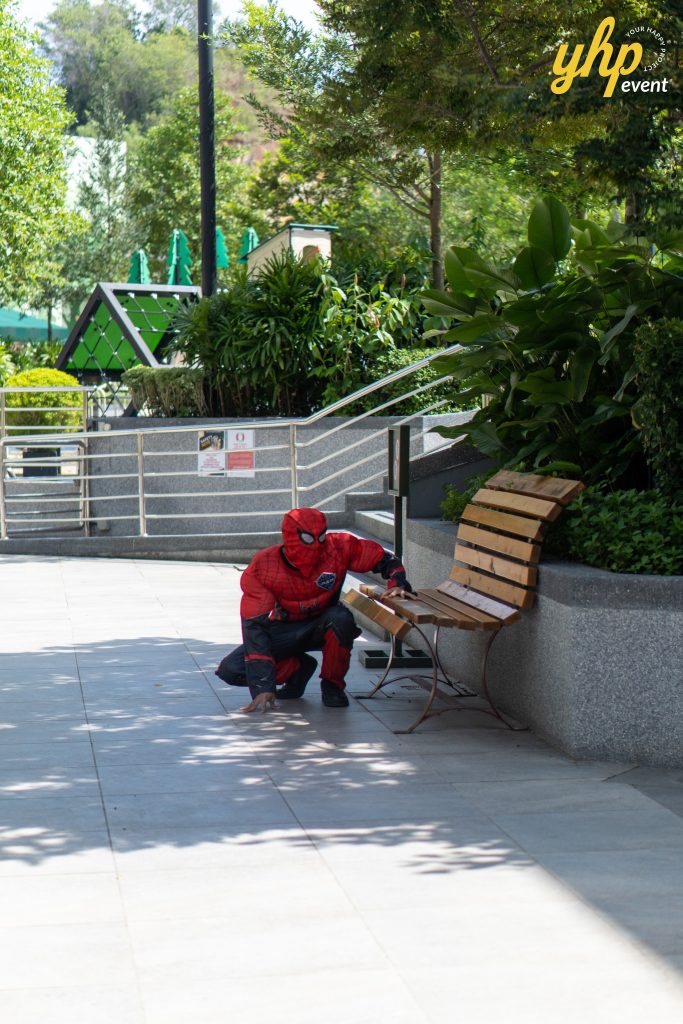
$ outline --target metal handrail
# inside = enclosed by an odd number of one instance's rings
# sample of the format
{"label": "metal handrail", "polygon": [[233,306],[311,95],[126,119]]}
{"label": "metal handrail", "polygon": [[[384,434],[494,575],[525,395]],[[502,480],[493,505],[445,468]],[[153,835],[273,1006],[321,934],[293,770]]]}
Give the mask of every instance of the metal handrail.
{"label": "metal handrail", "polygon": [[[207,498],[267,499],[260,506],[266,515],[282,514],[272,509],[273,497],[287,496],[295,508],[302,493],[317,507],[328,506],[342,496],[386,474],[386,428],[373,429],[300,465],[299,453],[329,440],[348,427],[355,426],[411,397],[421,396],[450,379],[447,375],[410,389],[305,439],[299,433],[345,411],[349,406],[407,378],[439,358],[459,351],[459,345],[435,352],[368,385],[306,417],[245,420],[211,420],[193,424],[81,431],[70,426],[44,428],[53,447],[79,447],[78,455],[44,456],[30,460],[32,468],[78,461],[77,471],[67,476],[79,489],[79,522],[88,536],[92,523],[137,522],[139,535],[146,537],[149,523],[165,520],[204,520],[244,519],[260,514],[252,507],[249,511],[216,509],[214,500],[198,511],[196,504],[178,512],[181,500]],[[182,461],[197,458],[196,440],[187,449],[177,446],[155,452],[153,438],[214,430],[283,431],[283,442],[257,445],[258,454],[270,464],[255,466],[248,473],[255,478],[252,487],[244,486],[247,481],[199,490],[189,482],[189,490],[182,490],[184,479],[202,477],[198,469],[167,465],[169,455]],[[10,450],[45,448],[47,439],[32,426],[30,434],[14,433],[15,426],[0,437],[0,537],[7,538],[9,529],[42,513],[40,509],[26,511],[27,495],[19,492],[23,477],[14,476],[18,493],[8,494],[4,473],[28,464]],[[74,499],[44,490],[30,497],[53,503],[54,513],[41,518],[41,524],[63,524],[59,509]],[[17,388],[4,391],[80,391],[83,395],[84,422],[87,427],[88,388]],[[445,405],[444,399],[393,422],[408,423]],[[266,474],[288,473],[286,486],[277,486],[275,479],[262,481],[270,486],[258,487],[257,477]],[[5,427],[6,397],[0,388],[0,419]],[[122,501],[130,505],[118,506],[121,514],[111,515],[103,508]],[[119,459],[131,460],[123,473],[115,470]],[[124,441],[124,450],[111,450],[113,439]],[[342,478],[343,486],[333,492],[329,484]],[[106,452],[99,453],[97,441],[107,444]],[[158,502],[171,502],[159,512]],[[115,493],[118,481],[125,493]],[[325,466],[324,475],[311,476]],[[36,406],[26,406],[25,411],[38,411]],[[359,478],[364,467],[372,470]],[[211,529],[211,535],[228,536]],[[162,534],[155,530],[155,537],[179,534]],[[168,491],[158,490],[157,480]],[[13,413],[25,408],[12,406]],[[299,477],[306,472],[306,484]],[[161,468],[153,461],[160,458]]]}

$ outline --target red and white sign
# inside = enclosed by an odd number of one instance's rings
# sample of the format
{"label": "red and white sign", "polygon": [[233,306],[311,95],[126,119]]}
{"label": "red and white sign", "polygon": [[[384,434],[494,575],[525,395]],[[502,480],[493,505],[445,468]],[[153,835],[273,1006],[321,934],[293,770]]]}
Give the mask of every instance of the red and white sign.
{"label": "red and white sign", "polygon": [[242,430],[227,430],[226,470],[228,476],[255,478],[255,432],[252,428]]}

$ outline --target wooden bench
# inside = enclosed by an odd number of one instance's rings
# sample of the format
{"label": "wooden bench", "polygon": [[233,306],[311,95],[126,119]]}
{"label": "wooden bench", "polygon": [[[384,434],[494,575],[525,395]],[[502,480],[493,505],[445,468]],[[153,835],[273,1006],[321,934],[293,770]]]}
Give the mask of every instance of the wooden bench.
{"label": "wooden bench", "polygon": [[[447,579],[432,588],[420,589],[416,600],[397,599],[383,593],[379,588],[363,586],[346,594],[345,600],[349,607],[370,618],[387,631],[391,640],[391,652],[387,669],[366,699],[372,698],[388,682],[397,641],[403,640],[412,629],[417,630],[430,651],[433,667],[426,704],[413,724],[402,732],[411,732],[432,713],[431,709],[441,682],[453,687],[440,662],[438,645],[441,628],[452,628],[491,633],[483,655],[481,686],[491,712],[512,728],[490,698],[486,670],[492,643],[502,628],[520,619],[522,610],[530,608],[534,602],[542,540],[546,528],[585,487],[581,482],[503,470],[496,473],[474,496],[464,511],[457,531],[453,566]],[[433,638],[428,637],[424,625],[434,626]],[[450,705],[462,709],[462,703],[451,698]]]}

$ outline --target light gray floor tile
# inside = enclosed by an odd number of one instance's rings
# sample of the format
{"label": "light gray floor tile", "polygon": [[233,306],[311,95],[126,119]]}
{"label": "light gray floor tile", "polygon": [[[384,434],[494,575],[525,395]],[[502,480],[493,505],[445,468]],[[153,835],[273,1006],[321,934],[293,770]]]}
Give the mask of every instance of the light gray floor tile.
{"label": "light gray floor tile", "polygon": [[256,874],[264,870],[276,877],[279,868],[293,862],[298,864],[319,863],[319,853],[302,828],[295,826],[284,827],[266,826],[242,826],[231,831],[218,826],[205,826],[165,831],[158,830],[129,835],[124,833],[113,838],[117,868],[121,876],[130,872],[141,873],[194,870],[201,868],[220,869],[228,874],[232,871],[248,869]]}
{"label": "light gray floor tile", "polygon": [[[160,922],[131,922],[130,933],[142,985],[185,984],[206,979],[252,977],[258,986],[265,956],[272,976],[308,975],[309,985],[312,974],[327,970],[343,972],[353,968],[375,969],[388,967],[386,959],[364,925],[353,912],[328,916],[322,906],[317,912],[292,915],[284,922],[265,903],[256,917],[252,908],[246,913],[222,918],[188,919]],[[263,957],[258,955],[263,946]]]}
{"label": "light gray floor tile", "polygon": [[285,802],[272,785],[256,784],[249,789],[249,793],[222,791],[210,800],[203,800],[199,793],[143,794],[135,796],[113,795],[105,799],[107,816],[113,833],[140,832],[162,828],[191,828],[201,825],[220,825],[229,830],[256,824],[284,825],[293,823],[294,819]]}
{"label": "light gray floor tile", "polygon": [[310,1024],[377,1024],[390,1021],[394,1024],[427,1024],[429,1019],[421,1010],[397,973],[387,969],[347,969],[328,969],[309,974],[288,976],[264,974],[257,986],[251,979],[210,980],[179,985],[172,982],[164,986],[143,984],[143,994],[148,1024],[184,1024],[193,1019],[205,1024],[224,1024],[228,1020],[239,1020],[253,1024]]}
{"label": "light gray floor tile", "polygon": [[[253,916],[255,908],[263,903],[264,876],[253,862],[240,866],[196,867],[191,869],[159,870],[152,876],[146,871],[138,872],[122,871],[121,888],[128,921],[167,921],[171,907],[174,919],[242,918]],[[299,861],[290,857],[278,865],[274,875],[270,864],[268,887],[267,912],[272,925],[286,927],[290,920],[319,913],[322,907],[333,920],[338,914],[348,914],[354,910],[342,888],[320,857],[311,850]]]}
{"label": "light gray floor tile", "polygon": [[483,782],[545,780],[606,779],[619,770],[618,766],[602,762],[575,762],[547,748],[543,749],[531,749],[516,748],[503,750],[498,749],[484,753],[473,752],[461,754],[456,752],[430,754],[422,750],[433,769],[441,774],[444,779],[455,782]]}
{"label": "light gray floor tile", "polygon": [[64,874],[62,875],[44,874],[21,878],[0,876],[0,904],[4,924],[11,922],[14,927],[36,927],[73,924],[124,924],[124,911],[118,884],[113,874]]}
{"label": "light gray floor tile", "polygon": [[334,788],[322,793],[313,791],[309,788],[302,790],[287,789],[282,791],[289,805],[301,823],[308,826],[318,826],[331,821],[340,823],[367,822],[401,819],[408,821],[431,820],[435,818],[449,821],[476,816],[477,812],[446,783],[419,782],[413,783],[395,781],[390,785],[372,784],[362,785],[349,789]]}
{"label": "light gray floor tile", "polygon": [[0,989],[14,989],[103,985],[117,987],[130,985],[136,980],[128,936],[124,926],[117,924],[72,924],[37,927],[0,927]]}
{"label": "light gray floor tile", "polygon": [[559,779],[545,780],[470,783],[454,784],[455,790],[471,803],[491,815],[591,810],[596,811],[631,810],[637,812],[652,805],[649,798],[630,787],[615,787],[604,782],[587,779],[580,781]]}
{"label": "light gray floor tile", "polygon": [[2,827],[2,835],[6,836],[14,829],[34,828],[39,829],[65,829],[77,832],[81,830],[89,831],[100,829],[104,824],[103,808],[96,782],[88,788],[92,790],[92,795],[74,795],[64,784],[52,791],[41,790],[39,794],[32,792],[28,798],[25,792],[0,798],[0,820]]}
{"label": "light gray floor tile", "polygon": [[70,831],[66,828],[47,828],[43,825],[27,826],[10,830],[6,834],[0,829],[0,876],[33,877],[44,875],[111,873],[115,868],[107,830],[103,826],[100,830],[83,829]]}
{"label": "light gray floor tile", "polygon": [[605,850],[646,850],[652,847],[652,836],[657,835],[657,847],[683,848],[683,821],[677,816],[650,801],[647,806],[638,811],[597,811],[557,812],[542,814],[527,813],[514,815],[502,814],[495,816],[495,822],[521,846],[535,856],[550,852],[574,851],[581,852]]}
{"label": "light gray floor tile", "polygon": [[582,957],[579,951],[573,956],[541,965],[535,960],[525,960],[516,955],[499,958],[487,957],[479,964],[468,963],[446,968],[442,965],[405,970],[404,977],[416,1000],[433,1024],[451,1024],[455,1021],[490,1023],[503,1021],[507,1024],[629,1024],[641,1024],[646,1020],[674,1021],[679,1019],[683,1010],[683,989],[676,978],[646,959],[625,955],[620,963]]}
{"label": "light gray floor tile", "polygon": [[12,1024],[75,1024],[78,1020],[91,1024],[146,1024],[137,987],[132,983],[129,987],[113,988],[105,985],[93,987],[22,989],[0,990],[0,1019]]}

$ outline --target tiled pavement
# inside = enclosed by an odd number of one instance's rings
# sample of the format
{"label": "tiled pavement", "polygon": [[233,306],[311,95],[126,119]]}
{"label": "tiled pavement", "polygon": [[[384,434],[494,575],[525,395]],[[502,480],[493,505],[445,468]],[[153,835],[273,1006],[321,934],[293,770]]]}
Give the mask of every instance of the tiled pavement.
{"label": "tiled pavement", "polygon": [[[683,1018],[683,772],[660,772],[623,765],[571,762],[528,733],[510,733],[483,715],[448,713],[409,737],[391,731],[411,720],[422,694],[399,684],[386,696],[339,711],[322,708],[313,682],[305,699],[260,717],[240,714],[244,693],[225,688],[212,673],[218,658],[239,640],[237,569],[225,565],[0,557],[0,1020],[9,1024],[224,1024],[233,1020],[251,1024],[454,1024],[642,1024],[642,1020],[677,1021]],[[354,661],[350,690],[363,693],[371,677]]]}

